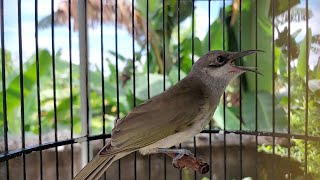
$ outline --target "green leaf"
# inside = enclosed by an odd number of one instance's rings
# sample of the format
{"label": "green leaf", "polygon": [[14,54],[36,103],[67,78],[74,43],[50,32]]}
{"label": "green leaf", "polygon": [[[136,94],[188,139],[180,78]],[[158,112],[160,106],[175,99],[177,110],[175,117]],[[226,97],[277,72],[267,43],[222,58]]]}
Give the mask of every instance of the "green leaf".
{"label": "green leaf", "polygon": [[[275,66],[273,70],[272,57],[272,24],[268,15],[269,10],[270,0],[258,2],[258,12],[257,16],[258,20],[257,28],[256,30],[256,18],[251,14],[255,13],[254,3],[251,2],[250,8],[242,10],[242,23],[241,30],[246,33],[241,33],[241,50],[256,49],[256,44],[255,33],[257,29],[257,36],[258,45],[257,49],[265,51],[264,53],[258,53],[257,58],[257,65],[258,69],[264,76],[258,76],[258,90],[272,92],[272,75],[274,70],[277,71],[279,63],[282,57],[279,52],[279,50],[275,47]],[[256,86],[254,73],[245,73],[245,91],[254,91]],[[243,65],[249,67],[255,67],[255,55],[250,55],[252,56],[245,57],[243,61]],[[233,33],[236,35],[236,39],[238,42],[229,42],[229,47],[233,44],[239,44],[239,27],[235,25],[232,28]],[[239,17],[235,23],[235,24],[239,24]]]}
{"label": "green leaf", "polygon": [[[137,10],[141,13],[142,16],[146,18],[146,14],[147,2],[149,0],[140,0],[136,1],[136,6]],[[159,7],[157,3],[149,3],[148,6],[149,13],[152,12],[152,13],[156,11],[158,8],[159,10]],[[150,13],[149,15],[149,19],[151,17]]]}
{"label": "green leaf", "polygon": [[[136,76],[136,98],[140,100],[147,100],[148,98],[148,86],[145,74],[141,74]],[[163,92],[163,75],[157,74],[153,74],[153,73],[149,75],[150,79],[150,96],[152,97],[159,94]],[[167,76],[165,79],[165,84],[167,90],[172,84],[169,80],[169,79]],[[127,84],[129,86],[125,86],[132,92],[133,92],[132,81],[132,79],[130,79]]]}
{"label": "green leaf", "polygon": [[[273,113],[273,99],[271,94],[265,91],[257,93],[257,103],[256,101],[256,97],[254,92],[248,92],[244,94],[243,105],[243,119],[244,123],[250,131],[251,130],[255,130],[255,120],[256,122],[255,106],[257,106],[257,112],[258,130],[267,131],[271,131],[272,129]],[[283,109],[278,103],[276,99],[275,100],[275,125],[276,131],[284,132],[285,131],[287,126],[287,122],[285,117],[285,113]]]}
{"label": "green leaf", "polygon": [[[274,0],[275,13],[274,11],[275,16],[277,16],[287,11],[289,7],[289,5],[288,1],[278,0]],[[290,0],[290,8],[291,8],[300,3],[300,0]],[[274,5],[270,3],[269,8],[270,9],[269,12],[270,18],[272,15],[272,5]]]}
{"label": "green leaf", "polygon": [[[298,58],[297,71],[299,76],[303,78],[305,77],[306,73],[306,56],[307,52],[306,45],[307,47],[306,40],[307,42],[307,37],[305,37],[300,44],[300,50]],[[308,48],[309,46],[308,52],[309,50],[308,54],[309,54],[311,45],[312,33],[311,29],[309,27],[309,41]]]}
{"label": "green leaf", "polygon": [[127,60],[127,58],[122,55],[118,53],[119,54],[115,54],[117,53],[111,50],[108,51],[108,52],[115,57],[119,57],[117,58],[123,62],[126,62]]}
{"label": "green leaf", "polygon": [[[9,130],[14,132],[18,132],[19,128],[18,126],[21,122],[18,122],[16,118],[19,117],[15,112],[17,108],[21,105],[20,96],[20,77],[18,74],[7,86],[6,93],[8,94],[6,95],[7,101],[6,105],[7,107],[7,111],[8,125],[10,126]],[[33,86],[34,87],[36,83],[36,67],[35,56],[32,57],[32,58],[27,61],[28,63],[29,61],[33,62],[29,68],[25,70],[24,71],[23,75],[24,81],[24,98],[28,99],[28,95],[32,95]],[[48,51],[44,50],[43,50],[39,52],[39,66],[40,71],[39,74],[41,78],[46,72],[47,74],[52,62],[51,57]],[[1,107],[3,106],[2,101],[3,96],[3,92],[0,92],[0,107]],[[0,111],[0,119],[2,122],[3,118],[3,109],[1,108]]]}
{"label": "green leaf", "polygon": [[[240,126],[240,121],[236,116],[229,108],[230,107],[226,107],[225,111],[226,123],[226,129],[229,130],[239,130]],[[224,127],[224,108],[222,103],[220,103],[217,108],[215,112],[213,117],[215,121],[219,128],[223,129]]]}
{"label": "green leaf", "polygon": [[[182,32],[180,32],[180,36],[181,40],[180,45],[180,54],[181,66],[181,70],[187,73],[191,70],[192,62],[192,50],[194,47],[194,61],[196,61],[198,57],[200,57],[204,55],[208,50],[208,45],[204,43],[197,37],[196,36],[192,37],[192,30],[191,26]],[[198,22],[194,22],[195,24]]]}
{"label": "green leaf", "polygon": [[205,177],[204,177],[200,180],[209,180],[209,178]]}
{"label": "green leaf", "polygon": [[[192,36],[190,35],[189,37],[189,35],[184,39],[183,40],[180,45],[181,49],[181,56],[187,55],[191,55],[192,51]],[[208,49],[208,45],[206,45],[202,44],[202,43],[198,37],[194,37],[194,55],[201,56],[202,56],[206,53]]]}
{"label": "green leaf", "polygon": [[[209,33],[210,33],[210,49],[212,50],[216,50],[220,49],[220,51],[223,47],[223,25],[221,19],[217,18],[210,26],[210,32],[209,32],[208,32],[203,40],[202,47],[208,47],[209,37]],[[203,56],[206,51],[207,53],[208,48],[203,48],[202,54]],[[227,42],[227,34],[225,37],[225,42]]]}
{"label": "green leaf", "polygon": [[[176,66],[172,66],[170,71],[168,77],[172,84],[176,84],[174,83],[178,82],[178,76],[179,72],[177,67]],[[186,72],[185,74],[181,69],[180,72],[180,79],[182,79],[186,76]]]}
{"label": "green leaf", "polygon": [[207,51],[206,52],[206,48],[203,47],[202,43],[198,37],[195,37],[194,40],[194,54],[198,56],[203,56]]}

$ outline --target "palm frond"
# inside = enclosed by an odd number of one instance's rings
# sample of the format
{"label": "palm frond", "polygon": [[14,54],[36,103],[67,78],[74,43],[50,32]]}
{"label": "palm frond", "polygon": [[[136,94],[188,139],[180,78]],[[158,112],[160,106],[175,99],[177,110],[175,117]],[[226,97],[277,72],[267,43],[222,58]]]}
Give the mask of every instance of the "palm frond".
{"label": "palm frond", "polygon": [[[117,23],[119,27],[123,27],[131,34],[133,31],[132,20],[132,16],[134,20],[134,32],[133,36],[136,41],[141,47],[145,47],[146,35],[147,33],[146,20],[136,8],[132,12],[132,7],[127,0],[117,0]],[[101,0],[88,0],[87,8],[87,19],[88,25],[92,27],[101,22],[101,10],[103,10],[102,15],[102,19],[104,24],[109,24],[107,23],[115,24],[115,9],[116,9],[114,1],[106,0],[102,2],[103,7],[101,8]],[[69,6],[68,1],[61,1],[59,5],[58,9],[54,14],[54,25],[68,25],[69,21]],[[163,70],[162,59],[160,55],[161,48],[158,44],[160,38],[158,36],[154,30],[149,26],[149,41],[152,47],[155,52],[157,63],[162,74]],[[78,24],[78,13],[77,4],[78,0],[71,0],[71,10],[70,15],[73,20],[73,25],[74,31],[77,31],[79,27]],[[39,21],[39,26],[42,28],[48,28],[51,24],[51,14]]]}
{"label": "palm frond", "polygon": [[[40,20],[39,24],[38,22],[38,27],[41,29],[49,28],[51,26],[52,22],[51,23],[52,15],[49,15]],[[58,20],[58,17],[60,17],[59,12],[55,12],[54,15],[55,18],[54,22],[54,26],[63,25],[64,25],[64,23]]]}
{"label": "palm frond", "polygon": [[312,43],[318,44],[320,47],[320,34],[316,35],[315,34],[312,38]]}
{"label": "palm frond", "polygon": [[[306,20],[307,18],[307,10],[304,8],[299,8],[295,7],[295,8],[290,9],[290,22],[301,22]],[[285,11],[285,12],[281,14],[276,17],[276,25],[282,25],[288,22],[289,20],[288,15],[288,11]],[[312,18],[313,16],[313,14],[311,10],[308,11],[309,16],[308,19]]]}
{"label": "palm frond", "polygon": [[320,48],[319,47],[311,46],[310,50],[314,53],[316,54],[320,54]]}
{"label": "palm frond", "polygon": [[[134,35],[139,44],[142,44],[143,40],[144,34],[146,34],[146,22],[144,18],[140,15],[139,11],[135,10],[132,14],[132,7],[127,1],[123,0],[118,0],[118,6],[117,4],[118,14],[118,25],[126,28],[128,32],[132,33],[132,25],[131,20],[133,14],[135,23],[134,30],[135,34]],[[88,0],[88,8],[87,15],[88,25],[92,27],[93,26],[100,23],[101,19],[101,5],[100,0]],[[54,25],[68,25],[69,17],[68,5],[68,1],[61,1],[59,5],[58,9],[54,14]],[[107,24],[108,23],[115,23],[115,4],[105,0],[103,3],[103,22]],[[74,30],[78,31],[78,19],[77,0],[71,0],[71,16],[74,20]],[[51,15],[48,15],[39,22],[40,28],[48,28],[51,24]]]}

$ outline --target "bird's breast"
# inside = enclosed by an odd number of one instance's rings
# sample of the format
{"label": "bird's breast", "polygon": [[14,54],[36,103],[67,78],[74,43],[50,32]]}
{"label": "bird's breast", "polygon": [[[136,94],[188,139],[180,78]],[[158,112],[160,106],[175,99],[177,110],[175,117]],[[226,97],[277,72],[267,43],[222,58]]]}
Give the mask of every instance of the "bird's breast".
{"label": "bird's breast", "polygon": [[210,111],[212,107],[208,106],[210,105],[205,105],[193,121],[194,123],[183,131],[178,132],[172,135],[166,137],[148,146],[139,149],[140,153],[144,155],[147,154],[151,154],[156,153],[157,149],[160,148],[169,148],[173,146],[177,145],[180,143],[182,143],[191,139],[202,131],[202,130],[209,122],[212,118],[213,112]]}

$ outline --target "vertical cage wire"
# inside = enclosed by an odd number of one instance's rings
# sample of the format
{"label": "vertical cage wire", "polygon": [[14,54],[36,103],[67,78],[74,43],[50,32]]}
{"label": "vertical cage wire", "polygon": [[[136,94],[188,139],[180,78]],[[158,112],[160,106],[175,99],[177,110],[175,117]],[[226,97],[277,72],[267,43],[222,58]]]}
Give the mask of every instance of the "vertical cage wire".
{"label": "vertical cage wire", "polygon": [[[163,59],[162,57],[163,61],[163,91],[167,90],[166,89],[166,84],[165,86],[166,78],[165,80],[166,70],[166,44],[165,37],[166,29],[165,22],[166,24],[165,11],[166,7],[165,0],[162,0],[162,41],[163,47],[162,45]],[[167,171],[166,162],[166,154],[163,155],[164,159],[164,180],[166,180]]]}
{"label": "vertical cage wire", "polygon": [[[259,74],[255,73],[255,133],[259,132],[258,131],[258,75]],[[258,0],[255,0],[255,15],[254,13],[255,19],[255,49],[258,49]],[[255,138],[255,146],[257,150],[258,148],[258,136],[256,133]],[[258,55],[256,52],[255,57],[255,67],[258,68],[258,64],[257,57],[258,59]],[[258,168],[255,168],[255,178],[258,179]],[[257,153],[256,152],[255,164],[257,165],[258,163],[257,157]]]}
{"label": "vertical cage wire", "polygon": [[[309,9],[308,0],[306,0],[306,5],[305,3],[306,9],[306,49],[306,78],[305,95],[306,99],[305,100],[306,107],[305,112],[305,137],[308,137],[308,132],[309,114],[309,104],[308,106],[309,100],[308,88],[309,80]],[[308,138],[306,138],[304,142],[305,147],[304,158],[304,175],[305,179],[308,179],[307,175],[308,173],[308,148],[307,144],[308,142]]]}
{"label": "vertical cage wire", "polygon": [[[38,31],[38,0],[35,0],[35,40],[36,66],[36,82],[37,100],[37,107],[38,125],[38,130],[39,128],[38,136],[39,146],[42,145],[42,133],[41,114],[41,105],[40,86],[40,73],[39,54],[39,50]],[[42,150],[39,150],[40,175],[40,179],[42,180],[43,178],[43,155]]]}
{"label": "vertical cage wire", "polygon": [[[20,105],[21,115],[21,135],[22,149],[26,148],[25,147],[25,126],[24,99],[24,83],[23,69],[22,44],[22,36],[21,17],[21,0],[18,0],[18,31],[19,45],[18,43],[19,49],[19,65],[20,89],[20,99],[21,107]],[[24,153],[23,152],[22,159],[22,165],[23,175],[23,179],[26,179],[26,158]]]}
{"label": "vertical cage wire", "polygon": [[[192,66],[194,63],[194,48],[195,50],[194,43],[194,21],[195,17],[194,19],[195,11],[195,0],[192,0],[192,28],[191,33],[192,33],[191,37],[192,43],[191,41],[192,45],[192,51],[191,55],[192,57],[191,56]],[[196,137],[193,138],[194,145],[193,143],[194,148],[193,146],[194,152],[194,156],[197,157],[197,150],[196,146],[197,144]],[[194,175],[194,180],[198,179],[197,178],[197,173],[195,170]],[[180,44],[180,41],[179,42]],[[180,68],[179,69],[180,71]],[[179,74],[180,76],[180,73]]]}
{"label": "vertical cage wire", "polygon": [[[242,129],[242,125],[243,121],[242,112],[243,92],[242,85],[244,81],[243,82],[243,77],[242,74],[239,78],[239,97],[240,101],[239,108],[239,117],[240,121],[239,126],[239,130],[241,133]],[[239,39],[239,51],[242,51],[242,0],[240,0],[239,3]],[[243,176],[242,173],[243,168],[242,165],[242,157],[243,153],[242,152],[242,135],[240,132],[239,137],[240,145],[239,149],[240,153],[240,159],[239,157],[240,163],[240,178],[241,180]],[[243,58],[240,58],[240,65],[244,64],[243,63]]]}
{"label": "vertical cage wire", "polygon": [[[223,156],[224,162],[224,180],[228,179],[227,178],[227,173],[226,152],[226,92],[224,92],[223,95],[223,141],[224,139],[223,144],[224,158]],[[223,0],[222,18],[223,23],[222,32],[222,44],[223,48],[221,49],[225,50],[225,37],[226,25],[225,20],[226,22],[225,15],[225,0]]]}
{"label": "vertical cage wire", "polygon": [[[292,134],[291,133],[291,0],[288,0],[288,43],[287,41],[288,45],[288,113],[288,135]],[[287,178],[291,179],[291,162],[290,164],[291,157],[291,153],[290,136],[288,139],[288,160],[289,158],[288,165],[288,173],[289,177]]]}
{"label": "vertical cage wire", "polygon": [[[119,72],[118,67],[119,69],[118,58],[118,0],[116,0],[115,3],[115,44],[116,62],[116,83],[117,105],[117,119],[121,118],[120,117],[120,110],[119,93]],[[119,158],[118,163],[118,176],[119,180],[121,180],[121,161]]]}
{"label": "vertical cage wire", "polygon": [[[69,57],[69,81],[70,105],[70,138],[73,139],[73,128],[74,124],[73,111],[73,93],[72,89],[73,85],[73,82],[72,77],[73,79],[72,72],[72,44],[71,21],[71,0],[68,0],[68,33]],[[71,146],[71,178],[75,177],[74,176],[74,148],[73,144],[69,145]]]}
{"label": "vertical cage wire", "polygon": [[[56,76],[55,57],[55,40],[54,16],[54,0],[51,0],[51,43],[52,61],[52,69],[53,87],[53,96],[54,114],[54,139],[55,143],[58,142],[58,134],[57,136],[58,130],[57,113],[56,94]],[[59,159],[57,145],[55,148],[56,174],[56,179],[58,180],[59,178]]]}
{"label": "vertical cage wire", "polygon": [[[132,61],[133,79],[133,106],[136,107],[136,78],[135,61],[136,63],[135,56],[135,34],[134,27],[135,29],[134,22],[134,4],[134,0],[132,0],[132,5],[131,3],[132,9],[131,8],[132,13],[131,17],[132,29]],[[137,152],[134,152],[134,180],[138,179],[137,178]]]}
{"label": "vertical cage wire", "polygon": [[[106,122],[105,116],[106,114],[105,97],[105,93],[104,72],[104,47],[103,42],[104,38],[103,33],[104,32],[103,25],[103,12],[104,8],[103,4],[103,0],[100,0],[100,35],[100,39],[101,63],[101,89],[102,97],[101,101],[102,105],[102,122],[103,124],[102,129],[102,133],[103,135],[106,134],[105,124]],[[105,138],[102,139],[103,147],[106,145],[105,140]],[[106,171],[103,175],[103,178],[106,179]],[[70,18],[70,13],[69,16]]]}
{"label": "vertical cage wire", "polygon": [[[272,85],[272,135],[272,161],[274,164],[275,158],[274,159],[275,151],[275,135],[274,137],[275,129],[275,80],[274,82],[275,76],[274,68],[275,66],[275,41],[274,43],[275,37],[275,0],[272,0],[272,80],[273,78]],[[272,178],[274,178],[274,173],[275,169],[273,165],[272,167]]]}
{"label": "vertical cage wire", "polygon": [[[4,150],[6,154],[8,151],[8,129],[7,112],[7,108],[6,89],[6,71],[5,64],[6,66],[5,51],[4,30],[4,13],[3,0],[1,0],[1,11],[0,9],[1,16],[0,14],[1,22],[1,46],[2,72],[2,91],[3,95],[2,99],[3,113],[3,123],[4,141]],[[5,161],[6,169],[6,176],[8,180],[9,180],[9,161],[7,160]]]}
{"label": "vertical cage wire", "polygon": [[[147,31],[146,36],[146,40],[147,56],[147,98],[149,101],[150,97],[150,66],[149,49],[149,0],[147,0],[146,5],[146,27]],[[148,155],[148,179],[151,180],[151,155]]]}
{"label": "vertical cage wire", "polygon": [[[177,62],[178,68],[178,72],[177,77],[178,75],[178,81],[182,80],[181,79],[181,65],[180,48],[180,1],[177,1],[177,25],[178,27],[177,32],[178,30],[177,34],[178,44],[177,57],[178,61]],[[180,168],[179,173],[179,180],[182,180],[182,171]],[[182,148],[181,143],[179,145],[179,149],[181,149]]]}
{"label": "vertical cage wire", "polygon": [[[211,16],[210,18],[211,12],[211,0],[209,0],[208,3],[208,33],[209,31],[208,36],[208,51],[212,50],[211,49],[211,22],[210,24]],[[212,123],[210,120],[209,125],[209,132],[210,130],[209,135],[209,166],[212,167],[212,144],[211,139],[212,141],[212,132],[211,134],[212,127]],[[209,178],[212,179],[212,168],[209,168],[211,169],[209,171]]]}
{"label": "vertical cage wire", "polygon": [[[88,138],[90,135],[90,119],[89,110],[90,112],[89,103],[89,82],[89,68],[88,51],[86,46],[86,56],[85,69],[86,70],[85,77],[85,91],[87,96],[85,101],[86,103],[86,128],[87,126],[86,132]],[[85,39],[86,45],[87,47],[88,45],[88,34],[87,30],[88,20],[88,6],[87,2],[84,2],[84,21],[85,27],[84,25],[85,35]],[[90,143],[91,142],[87,141],[87,160],[89,163],[91,154],[90,149]]]}
{"label": "vertical cage wire", "polygon": [[[23,179],[26,179],[26,168],[28,167],[26,163],[26,154],[34,150],[39,151],[40,163],[40,179],[43,179],[43,163],[42,150],[50,148],[54,148],[55,152],[55,162],[56,178],[59,179],[59,161],[58,146],[70,144],[71,148],[71,177],[73,177],[74,165],[74,161],[73,112],[72,71],[71,8],[71,0],[68,0],[68,21],[69,65],[70,87],[69,91],[70,95],[70,141],[59,141],[58,136],[57,97],[56,76],[55,33],[54,22],[55,18],[54,5],[54,0],[51,0],[51,37],[52,65],[54,120],[54,143],[42,144],[42,137],[40,83],[40,64],[38,42],[38,0],[34,1],[35,14],[34,18],[35,26],[36,76],[37,116],[39,132],[38,137],[39,140],[38,147],[26,147],[25,129],[24,88],[24,79],[22,39],[21,4],[21,0],[18,0],[18,6],[19,68],[19,76],[21,112],[21,150],[14,152],[8,152],[8,130],[7,113],[6,80],[4,30],[3,1],[1,0],[1,35],[2,79],[4,130],[4,139],[5,151],[6,155],[1,155],[1,161],[6,161],[6,175],[9,180],[9,159],[22,155],[22,161]],[[243,127],[240,122],[239,131],[234,131],[239,135],[240,149],[240,177],[242,178],[244,174],[243,163],[243,134],[255,135],[255,145],[258,149],[258,138],[261,134],[272,137],[272,161],[275,161],[275,137],[283,137],[288,139],[288,178],[291,179],[292,164],[290,163],[291,157],[291,146],[290,142],[291,138],[304,140],[304,175],[307,180],[308,176],[308,141],[320,141],[319,137],[315,136],[309,137],[308,125],[309,121],[309,98],[308,85],[305,85],[305,126],[305,130],[304,134],[298,135],[291,133],[291,84],[291,76],[292,70],[290,65],[291,57],[291,5],[292,1],[288,0],[288,38],[287,42],[288,48],[288,97],[288,132],[284,133],[276,132],[276,118],[275,103],[276,99],[275,90],[275,74],[274,70],[276,57],[275,34],[275,18],[276,5],[275,0],[271,0],[272,20],[272,83],[272,132],[267,132],[259,131],[258,106],[258,77],[255,73],[255,127],[254,131],[243,131]],[[103,1],[100,1],[100,17],[101,55],[102,111],[103,115],[102,119],[103,123],[102,132],[106,134],[105,123],[105,117],[106,109],[104,101],[105,97],[104,69],[103,22]],[[163,91],[166,90],[166,33],[167,19],[166,15],[167,7],[165,0],[162,0],[162,30],[163,82]],[[117,96],[117,119],[120,119],[119,80],[118,47],[118,1],[115,1],[115,28],[116,70]],[[132,52],[133,88],[133,106],[136,107],[136,68],[135,39],[134,0],[132,0],[132,15],[131,19],[132,27]],[[227,157],[226,134],[233,132],[226,129],[226,93],[223,94],[224,152],[224,179],[227,179]],[[309,9],[308,0],[305,1],[306,13],[306,56],[306,84],[308,84],[309,78],[309,40]],[[149,1],[147,0],[147,30],[146,34],[147,60],[148,100],[150,97],[150,79],[149,34]],[[178,69],[178,81],[181,81],[180,26],[180,0],[177,1],[178,41],[177,63]],[[242,0],[239,3],[239,38],[239,42],[238,46],[240,51],[242,50]],[[255,48],[258,49],[258,0],[255,0]],[[222,29],[223,42],[222,49],[225,50],[225,34],[227,29],[225,19],[225,0],[223,0],[222,15],[223,25]],[[192,65],[194,62],[194,5],[195,1],[193,0],[192,5]],[[244,80],[241,76],[239,89],[240,99],[240,119],[242,123],[243,97],[243,89],[241,85]],[[211,143],[213,130],[210,122],[209,130],[204,132],[209,133],[209,138],[210,166],[212,167],[212,145]],[[211,51],[210,30],[210,25],[211,1],[208,1],[208,19],[209,33],[208,50]],[[87,137],[88,161],[89,159],[89,142],[94,139],[104,138],[104,136],[91,137],[89,128],[87,130]],[[137,155],[135,152],[134,157],[134,179],[137,179]],[[166,155],[164,155],[164,179],[167,179],[167,174]],[[148,162],[148,174],[150,180],[151,178],[151,158],[149,155]],[[197,155],[196,138],[194,137],[193,145],[195,157]],[[121,179],[121,164],[119,159],[118,167],[119,179]],[[275,176],[276,169],[272,166],[272,176]],[[258,67],[257,54],[255,56],[255,66]],[[89,113],[87,113],[87,126],[89,127]],[[211,180],[213,176],[211,167],[209,176]],[[256,167],[255,177],[259,177],[258,170]],[[88,88],[88,74],[86,74],[86,83]],[[179,179],[183,179],[181,170],[179,174]],[[194,179],[197,179],[197,173],[194,171]],[[89,107],[87,103],[87,112],[89,111]],[[106,145],[104,139],[102,144]],[[240,64],[243,63],[241,58]],[[256,164],[259,162],[255,159]]]}

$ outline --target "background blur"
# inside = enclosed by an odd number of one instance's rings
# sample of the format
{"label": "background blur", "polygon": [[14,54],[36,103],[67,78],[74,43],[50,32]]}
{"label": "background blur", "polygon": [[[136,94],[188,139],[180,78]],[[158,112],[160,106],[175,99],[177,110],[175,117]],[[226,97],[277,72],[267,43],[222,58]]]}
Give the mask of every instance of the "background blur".
{"label": "background blur", "polygon": [[[305,0],[232,0],[194,1],[194,12],[191,0],[181,0],[179,16],[177,12],[178,2],[174,0],[166,0],[164,9],[160,0],[151,0],[147,11],[147,0],[134,0],[134,13],[132,13],[132,0],[118,0],[118,30],[115,29],[115,18],[114,1],[103,1],[103,18],[101,22],[100,0],[88,0],[88,34],[90,105],[90,135],[96,135],[110,132],[117,117],[124,117],[135,106],[167,89],[185,76],[190,70],[193,62],[210,50],[222,49],[232,51],[258,49],[266,51],[255,56],[244,58],[241,63],[246,66],[257,67],[263,76],[247,73],[233,82],[226,90],[225,102],[222,98],[211,125],[211,129],[240,130],[286,133],[301,135],[320,136],[320,11],[320,0],[309,0],[307,9]],[[51,4],[44,0],[38,0],[37,13],[38,21],[36,21],[35,1],[21,1],[21,22],[22,36],[19,40],[18,29],[18,1],[3,0],[4,36],[5,64],[8,134],[9,142],[21,140],[21,105],[19,60],[23,62],[24,90],[24,130],[28,145],[38,145],[39,118],[41,122],[42,143],[54,141],[54,119],[57,118],[58,140],[70,138],[70,131],[74,137],[79,137],[81,133],[80,108],[80,93],[79,45],[77,1],[71,0],[71,25],[69,29],[68,1],[54,1],[54,27],[51,26]],[[299,165],[316,179],[320,178],[320,142],[291,139],[291,148],[278,144],[273,148],[272,144],[259,143],[256,151],[268,154],[273,152],[280,157],[288,157]],[[40,110],[37,104],[36,48],[35,29],[36,22],[38,26],[40,101]],[[0,94],[0,136],[4,137],[3,94],[1,87]],[[56,118],[53,102],[53,78],[52,66],[55,62],[56,94]],[[20,143],[12,143],[9,149],[21,149]],[[119,81],[119,108],[117,108],[117,77]],[[305,151],[306,143],[308,148],[306,161]],[[115,44],[117,32],[117,54]],[[118,72],[115,64],[118,58]],[[105,93],[102,101],[102,88]],[[132,27],[132,16],[135,22]],[[69,128],[73,122],[72,131]],[[147,40],[147,27],[149,31]],[[52,35],[54,29],[54,40]]]}

